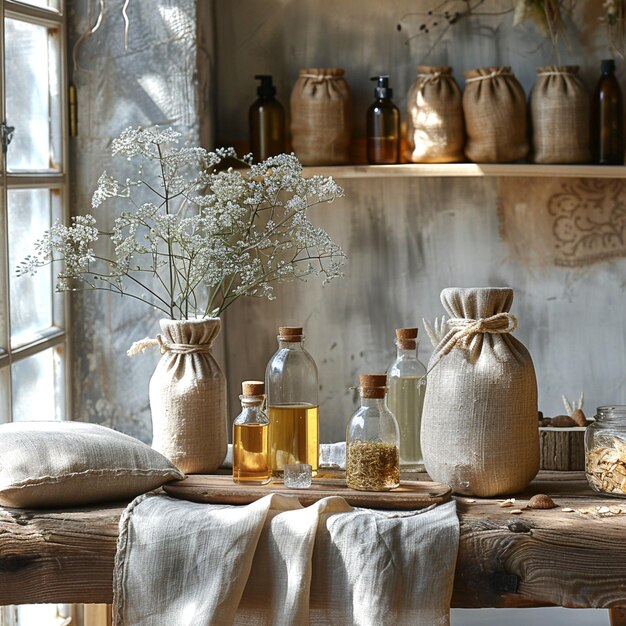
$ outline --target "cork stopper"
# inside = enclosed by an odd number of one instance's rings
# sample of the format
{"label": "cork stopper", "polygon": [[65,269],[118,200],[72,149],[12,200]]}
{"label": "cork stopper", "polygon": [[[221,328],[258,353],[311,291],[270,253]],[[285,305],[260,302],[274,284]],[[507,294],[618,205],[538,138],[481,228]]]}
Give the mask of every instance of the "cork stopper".
{"label": "cork stopper", "polygon": [[243,381],[242,384],[242,395],[247,397],[252,396],[260,396],[265,394],[265,386],[264,382],[260,381]]}
{"label": "cork stopper", "polygon": [[279,327],[279,337],[284,340],[298,340],[302,337],[303,333],[303,327],[294,327],[288,326],[286,327]]}
{"label": "cork stopper", "polygon": [[359,376],[360,388],[360,394],[362,398],[381,399],[385,397],[387,381],[387,376],[384,374],[363,374]]}
{"label": "cork stopper", "polygon": [[396,330],[396,342],[399,348],[407,350],[412,350],[416,349],[417,345],[416,341],[418,334],[418,328],[400,328]]}

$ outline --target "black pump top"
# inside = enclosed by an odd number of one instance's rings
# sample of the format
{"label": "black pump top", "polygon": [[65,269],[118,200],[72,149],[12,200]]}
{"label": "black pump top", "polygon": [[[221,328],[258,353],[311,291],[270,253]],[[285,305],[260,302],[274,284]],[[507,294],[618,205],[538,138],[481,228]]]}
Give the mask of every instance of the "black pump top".
{"label": "black pump top", "polygon": [[380,75],[369,78],[370,80],[377,81],[377,85],[374,92],[376,98],[383,99],[391,99],[393,94],[393,90],[389,86],[389,75]]}
{"label": "black pump top", "polygon": [[615,70],[615,63],[614,59],[605,59],[601,61],[601,69],[602,73],[613,73]]}
{"label": "black pump top", "polygon": [[273,78],[271,75],[255,75],[255,79],[262,81],[257,88],[257,94],[261,97],[269,98],[273,97],[276,93],[276,89],[272,82]]}

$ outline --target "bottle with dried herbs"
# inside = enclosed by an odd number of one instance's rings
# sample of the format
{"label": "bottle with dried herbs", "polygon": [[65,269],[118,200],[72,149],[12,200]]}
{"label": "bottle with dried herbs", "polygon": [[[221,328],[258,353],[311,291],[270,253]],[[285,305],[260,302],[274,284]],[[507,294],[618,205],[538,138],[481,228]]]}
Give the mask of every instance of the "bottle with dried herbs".
{"label": "bottle with dried herbs", "polygon": [[603,406],[597,408],[595,420],[585,431],[585,454],[586,476],[591,487],[596,491],[617,496],[626,496],[626,406]]}
{"label": "bottle with dried herbs", "polygon": [[281,477],[286,464],[306,463],[312,466],[313,475],[317,473],[319,453],[318,371],[313,359],[303,346],[303,329],[299,327],[280,327],[278,338],[279,349],[270,360],[266,369],[266,387],[268,395],[268,408],[270,424],[270,459],[273,475]]}
{"label": "bottle with dried herbs", "polygon": [[353,415],[347,427],[346,438],[346,481],[349,488],[365,491],[385,491],[398,487],[400,483],[400,444],[398,424],[395,417],[386,404],[387,379],[386,375],[365,374],[360,376],[360,386],[361,406]]}
{"label": "bottle with dried herbs", "polygon": [[388,370],[388,407],[397,419],[400,431],[401,453],[400,463],[402,467],[411,468],[423,468],[423,461],[420,442],[420,430],[426,384],[426,367],[417,359],[418,335],[418,328],[401,328],[396,330],[397,358]]}
{"label": "bottle with dried herbs", "polygon": [[265,400],[265,386],[263,382],[257,381],[244,381],[242,385],[242,394],[240,398],[242,406],[242,412],[235,420],[233,426],[233,481],[240,483],[265,484],[270,481],[271,477],[269,458],[269,420],[263,409],[263,404]]}

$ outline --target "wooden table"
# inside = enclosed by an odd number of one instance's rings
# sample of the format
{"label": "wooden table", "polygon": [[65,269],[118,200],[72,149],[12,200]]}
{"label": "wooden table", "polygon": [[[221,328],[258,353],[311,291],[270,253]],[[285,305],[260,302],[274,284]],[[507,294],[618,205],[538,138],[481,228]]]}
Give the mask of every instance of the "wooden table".
{"label": "wooden table", "polygon": [[[573,608],[611,608],[611,624],[626,624],[626,611],[616,607],[626,607],[626,500],[603,497],[592,492],[580,472],[542,472],[523,495],[517,496],[513,507],[501,507],[499,500],[458,497],[457,501],[461,527],[461,536],[452,606],[458,608],[563,606]],[[112,575],[119,519],[125,503],[92,508],[37,511],[0,508],[0,605],[44,602],[57,603],[110,603],[112,599]],[[549,493],[559,506],[550,510],[525,510],[516,516],[511,510],[523,508],[533,493]]]}

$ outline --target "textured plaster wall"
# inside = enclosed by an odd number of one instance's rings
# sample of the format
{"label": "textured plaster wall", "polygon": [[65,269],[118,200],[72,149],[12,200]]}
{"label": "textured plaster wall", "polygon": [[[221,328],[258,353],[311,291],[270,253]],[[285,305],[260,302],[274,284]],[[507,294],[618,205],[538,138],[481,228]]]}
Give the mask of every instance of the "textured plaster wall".
{"label": "textured plaster wall", "polygon": [[[78,90],[78,136],[71,140],[73,162],[71,210],[74,215],[91,211],[91,196],[102,170],[113,168],[118,175],[124,176],[124,161],[121,168],[111,163],[110,148],[112,139],[128,126],[172,126],[194,143],[199,142],[199,92],[196,71],[197,38],[196,31],[196,4],[194,0],[153,0],[129,3],[128,49],[124,43],[124,22],[119,2],[107,1],[101,25],[94,34],[84,39],[76,51],[78,66],[71,77]],[[152,438],[147,392],[149,379],[158,357],[157,350],[130,359],[125,353],[133,341],[155,333],[159,316],[140,303],[103,293],[88,292],[74,296],[72,302],[73,372],[73,418],[105,424],[148,441]],[[73,43],[96,23],[98,3],[85,0],[70,1],[69,27]],[[115,210],[109,202],[99,209],[99,217],[112,220]]]}

